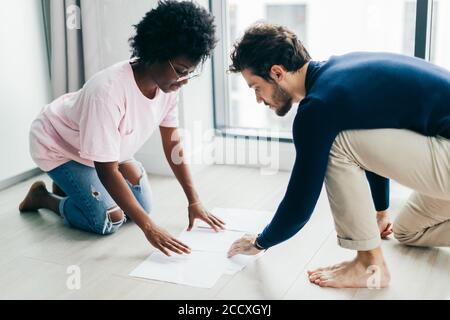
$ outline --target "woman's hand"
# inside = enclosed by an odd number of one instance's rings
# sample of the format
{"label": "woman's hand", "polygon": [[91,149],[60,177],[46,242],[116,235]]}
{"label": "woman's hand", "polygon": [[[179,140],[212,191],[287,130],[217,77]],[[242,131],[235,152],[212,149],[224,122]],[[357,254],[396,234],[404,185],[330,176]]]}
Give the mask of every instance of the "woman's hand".
{"label": "woman's hand", "polygon": [[151,244],[162,252],[167,256],[171,256],[171,252],[174,252],[178,254],[182,254],[184,253],[188,254],[192,251],[188,246],[183,243],[170,235],[167,231],[160,227],[156,225],[152,225],[152,226],[145,229],[144,233],[146,237]]}
{"label": "woman's hand", "polygon": [[187,231],[191,231],[194,225],[195,218],[202,220],[210,226],[217,232],[221,229],[224,230],[225,228],[225,222],[213,215],[207,210],[203,206],[200,202],[199,202],[189,205],[188,209],[189,225]]}

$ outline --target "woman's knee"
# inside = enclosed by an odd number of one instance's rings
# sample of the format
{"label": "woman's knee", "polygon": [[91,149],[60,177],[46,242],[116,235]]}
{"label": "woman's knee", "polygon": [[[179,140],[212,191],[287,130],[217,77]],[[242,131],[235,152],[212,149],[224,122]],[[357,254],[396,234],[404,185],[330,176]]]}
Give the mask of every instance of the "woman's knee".
{"label": "woman's knee", "polygon": [[[125,174],[124,177],[126,180],[136,199],[147,214],[150,214],[152,211],[152,193],[151,189],[144,166],[138,161],[131,161],[123,164],[130,164],[136,167],[132,170],[135,170],[131,181],[130,181]],[[137,171],[138,169],[141,175],[137,175]]]}
{"label": "woman's knee", "polygon": [[108,235],[116,232],[127,220],[126,216],[119,206],[115,206],[107,210],[97,214],[98,218],[94,226],[93,230],[96,234],[103,235]]}
{"label": "woman's knee", "polygon": [[144,171],[141,165],[136,161],[129,161],[119,164],[119,170],[124,178],[133,186],[138,185],[145,172]]}
{"label": "woman's knee", "polygon": [[124,212],[117,206],[107,210],[106,214],[107,214],[109,221],[113,222],[111,223],[116,223],[122,221],[124,218]]}

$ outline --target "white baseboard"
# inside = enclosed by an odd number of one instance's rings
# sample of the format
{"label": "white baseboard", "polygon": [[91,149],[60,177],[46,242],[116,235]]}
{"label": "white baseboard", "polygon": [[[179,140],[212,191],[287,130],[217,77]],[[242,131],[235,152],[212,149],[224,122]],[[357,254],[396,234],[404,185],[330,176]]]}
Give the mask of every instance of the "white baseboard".
{"label": "white baseboard", "polygon": [[29,179],[35,176],[42,174],[43,172],[41,169],[37,168],[33,169],[32,169],[20,174],[4,180],[0,181],[0,191],[10,187],[16,184]]}

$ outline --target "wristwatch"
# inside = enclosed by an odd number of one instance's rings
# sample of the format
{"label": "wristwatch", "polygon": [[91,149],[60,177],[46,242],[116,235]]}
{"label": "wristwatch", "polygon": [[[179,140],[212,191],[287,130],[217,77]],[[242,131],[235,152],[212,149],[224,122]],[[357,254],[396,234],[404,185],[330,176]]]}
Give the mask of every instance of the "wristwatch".
{"label": "wristwatch", "polygon": [[258,234],[256,239],[255,240],[253,244],[255,248],[257,248],[259,250],[267,250],[264,248],[258,243],[257,238],[258,238],[260,234]]}

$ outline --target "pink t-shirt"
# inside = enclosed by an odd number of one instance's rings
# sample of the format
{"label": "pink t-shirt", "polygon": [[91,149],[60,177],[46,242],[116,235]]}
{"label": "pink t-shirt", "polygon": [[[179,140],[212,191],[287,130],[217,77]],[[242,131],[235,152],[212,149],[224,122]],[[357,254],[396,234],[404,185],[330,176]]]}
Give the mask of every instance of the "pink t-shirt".
{"label": "pink t-shirt", "polygon": [[95,162],[120,162],[131,159],[155,130],[160,126],[167,127],[178,127],[178,93],[165,93],[158,89],[155,97],[150,99],[143,95],[135,81],[130,61],[122,61],[94,75],[79,91],[63,95],[44,107],[36,119],[32,122],[30,133],[30,150],[32,158],[41,169],[47,172],[71,160],[93,167]]}

